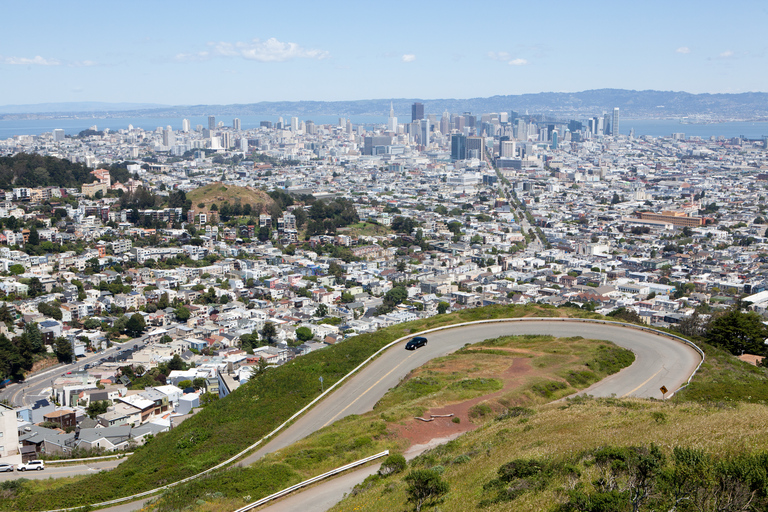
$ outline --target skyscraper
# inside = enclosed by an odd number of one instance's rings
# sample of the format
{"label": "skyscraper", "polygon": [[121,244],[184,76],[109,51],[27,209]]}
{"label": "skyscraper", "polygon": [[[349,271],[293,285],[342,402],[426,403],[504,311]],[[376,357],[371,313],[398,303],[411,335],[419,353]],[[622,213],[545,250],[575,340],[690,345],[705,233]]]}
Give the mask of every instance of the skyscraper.
{"label": "skyscraper", "polygon": [[190,132],[190,121],[187,119],[183,119],[182,122],[182,132],[186,133]]}
{"label": "skyscraper", "polygon": [[412,105],[412,122],[418,120],[424,119],[424,104],[417,102]]}
{"label": "skyscraper", "polygon": [[209,116],[208,117],[208,129],[212,131],[215,130],[216,126],[215,116],[211,115]]}
{"label": "skyscraper", "polygon": [[618,137],[619,133],[619,108],[617,107],[613,109],[612,132],[611,132],[613,137]]}
{"label": "skyscraper", "polygon": [[455,161],[458,160],[462,160],[466,159],[466,137],[461,134],[453,134],[451,137],[451,159]]}
{"label": "skyscraper", "polygon": [[422,119],[420,122],[420,141],[421,145],[425,146],[425,147],[429,145],[430,141],[430,123],[429,119]]}
{"label": "skyscraper", "polygon": [[170,147],[175,145],[175,136],[171,127],[172,126],[168,126],[162,131],[163,141],[163,146]]}
{"label": "skyscraper", "polygon": [[391,103],[390,110],[387,127],[387,130],[391,132],[397,132],[397,117],[395,116],[392,101]]}
{"label": "skyscraper", "polygon": [[59,142],[64,141],[65,137],[65,131],[62,129],[54,129],[52,133],[54,142]]}
{"label": "skyscraper", "polygon": [[241,130],[241,122],[239,118],[234,118],[233,121],[233,129],[237,131]]}

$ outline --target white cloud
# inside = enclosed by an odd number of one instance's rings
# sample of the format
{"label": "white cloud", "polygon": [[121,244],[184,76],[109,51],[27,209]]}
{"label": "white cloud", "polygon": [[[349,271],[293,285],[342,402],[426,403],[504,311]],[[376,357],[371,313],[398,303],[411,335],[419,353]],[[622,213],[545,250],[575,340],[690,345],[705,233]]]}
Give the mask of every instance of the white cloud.
{"label": "white cloud", "polygon": [[501,52],[488,52],[488,57],[493,60],[504,62],[514,66],[520,66],[528,64],[527,60],[523,58],[514,58],[512,54],[503,51]]}
{"label": "white cloud", "polygon": [[236,57],[259,62],[282,62],[300,58],[321,60],[329,57],[330,53],[324,50],[303,48],[296,43],[282,42],[273,37],[264,41],[257,38],[246,42],[222,42],[208,43],[212,51],[203,51],[195,53],[181,53],[176,55],[176,60],[187,61],[196,61],[207,60],[214,57]]}
{"label": "white cloud", "polygon": [[404,54],[401,58],[402,62],[408,63],[413,62],[416,60],[416,55],[412,54]]}
{"label": "white cloud", "polygon": [[62,63],[55,59],[46,59],[38,55],[33,58],[17,57],[7,57],[3,60],[6,64],[15,65],[31,65],[54,66],[59,65]]}
{"label": "white cloud", "polygon": [[69,64],[72,67],[88,67],[97,66],[98,64],[97,62],[89,60],[84,60],[82,61],[74,61]]}
{"label": "white cloud", "polygon": [[685,54],[689,54],[691,51],[689,47],[684,46],[676,49],[676,53]]}
{"label": "white cloud", "polygon": [[729,50],[728,50],[719,54],[718,58],[726,59],[734,56],[734,52]]}

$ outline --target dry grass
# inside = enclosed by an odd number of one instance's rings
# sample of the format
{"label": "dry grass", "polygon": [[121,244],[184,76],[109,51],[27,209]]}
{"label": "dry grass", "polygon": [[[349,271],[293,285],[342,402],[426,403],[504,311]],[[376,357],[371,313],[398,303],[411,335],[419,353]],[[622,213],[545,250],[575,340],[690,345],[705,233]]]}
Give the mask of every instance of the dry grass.
{"label": "dry grass", "polygon": [[[582,400],[565,404],[541,405],[533,416],[492,422],[451,442],[423,455],[417,462],[423,467],[444,466],[443,477],[451,484],[451,491],[439,506],[440,512],[463,511],[477,508],[484,485],[492,480],[500,466],[515,458],[532,458],[554,460],[572,460],[585,451],[608,445],[622,446],[658,444],[669,456],[674,446],[696,447],[718,456],[725,456],[768,449],[768,438],[763,429],[768,422],[768,408],[754,404],[740,404],[730,408],[720,408],[691,403],[678,404],[639,400]],[[368,490],[346,499],[333,508],[332,512],[344,512],[356,510],[377,511],[403,510],[412,508],[405,502],[404,483],[397,476],[376,483]],[[540,493],[526,493],[514,501],[483,507],[484,511],[492,512],[505,510],[526,511],[551,510],[556,503],[564,501],[569,482],[557,482]],[[451,463],[463,454],[469,456],[469,462],[458,464]],[[588,472],[583,480],[591,481]]]}

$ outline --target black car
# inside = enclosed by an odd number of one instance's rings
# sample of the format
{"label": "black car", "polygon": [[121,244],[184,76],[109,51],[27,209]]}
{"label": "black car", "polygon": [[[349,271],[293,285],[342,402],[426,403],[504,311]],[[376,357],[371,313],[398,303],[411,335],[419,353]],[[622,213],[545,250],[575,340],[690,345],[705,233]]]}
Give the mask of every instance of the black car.
{"label": "black car", "polygon": [[405,350],[414,350],[427,344],[427,339],[424,337],[414,337],[406,343]]}

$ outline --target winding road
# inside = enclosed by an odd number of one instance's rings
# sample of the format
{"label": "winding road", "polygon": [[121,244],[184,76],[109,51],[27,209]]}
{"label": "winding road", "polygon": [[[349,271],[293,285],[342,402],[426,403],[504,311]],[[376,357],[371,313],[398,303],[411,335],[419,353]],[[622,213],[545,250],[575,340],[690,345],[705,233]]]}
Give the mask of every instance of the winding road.
{"label": "winding road", "polygon": [[[467,344],[507,335],[542,334],[563,337],[581,336],[585,338],[611,341],[634,352],[637,357],[632,365],[586,389],[582,393],[600,397],[613,396],[623,397],[628,396],[662,398],[660,387],[664,386],[671,391],[676,390],[688,380],[701,361],[701,355],[693,348],[672,338],[655,334],[646,329],[624,327],[607,322],[589,322],[570,319],[529,318],[510,321],[496,321],[438,330],[426,334],[429,340],[428,345],[415,351],[404,351],[404,343],[399,343],[384,352],[354,376],[257,451],[237,464],[242,466],[249,465],[266,454],[277,451],[346,416],[370,411],[380,398],[410,372],[434,358],[448,354]],[[306,512],[322,512],[342,498],[358,480],[348,476],[331,480],[285,499],[266,509],[272,512],[295,510]],[[123,512],[140,509],[144,500],[104,510]]]}
{"label": "winding road", "polygon": [[[386,391],[397,384],[407,373],[433,358],[443,356],[467,344],[506,335],[545,334],[561,337],[581,336],[585,338],[608,340],[635,353],[636,359],[632,365],[590,387],[581,393],[599,397],[626,396],[662,398],[660,387],[664,386],[672,392],[685,383],[701,361],[701,357],[695,349],[679,341],[643,330],[615,325],[551,319],[528,319],[521,321],[473,325],[428,334],[429,343],[425,348],[406,353],[402,343],[392,347],[318,406],[306,414],[284,432],[243,462],[249,464],[263,455],[280,449],[345,416],[368,412]],[[318,485],[260,510],[272,512],[299,510],[303,512],[324,512],[338,501],[358,483],[379,467],[375,465]]]}

